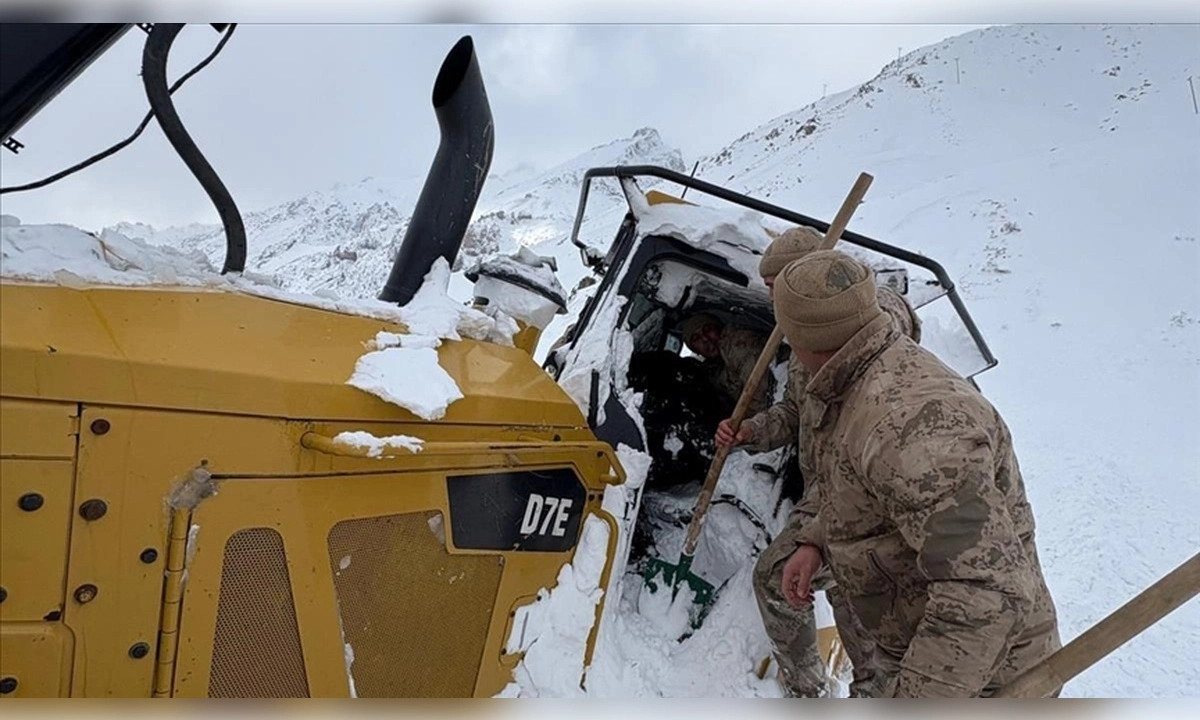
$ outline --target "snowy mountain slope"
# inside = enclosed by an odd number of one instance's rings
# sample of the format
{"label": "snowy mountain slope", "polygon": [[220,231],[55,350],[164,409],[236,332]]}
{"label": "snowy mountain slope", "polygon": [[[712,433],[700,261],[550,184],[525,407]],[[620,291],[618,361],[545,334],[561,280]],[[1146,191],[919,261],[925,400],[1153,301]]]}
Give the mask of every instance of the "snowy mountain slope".
{"label": "snowy mountain slope", "polygon": [[[290,291],[308,293],[322,291],[355,298],[374,298],[382,288],[424,182],[424,174],[392,179],[366,178],[356,183],[343,184],[270,208],[244,213],[248,245],[247,270],[275,276]],[[477,258],[530,246],[542,254],[564,255],[565,267],[560,267],[560,276],[569,290],[586,272],[576,252],[564,252],[577,205],[581,177],[588,168],[603,165],[649,163],[684,170],[679,151],[668,148],[653,128],[641,128],[629,138],[615,140],[537,174],[522,165],[505,174],[489,176],[461,250],[464,266]],[[218,266],[224,256],[224,235],[220,225],[157,229],[143,224],[123,223],[108,229],[152,243],[203,251]],[[625,203],[615,183],[598,183],[591,200],[589,218],[604,217],[605,224],[589,223],[583,234],[586,238],[598,233],[595,243],[607,244],[615,230]],[[458,273],[453,287],[468,298],[470,285]]]}
{"label": "snowy mountain slope", "polygon": [[[868,82],[766,123],[702,161],[697,176],[829,220],[859,171],[876,177],[850,228],[933,257],[947,267],[1000,364],[979,378],[982,387],[1010,424],[1037,519],[1042,560],[1058,607],[1063,638],[1068,641],[1200,548],[1200,203],[1200,116],[1193,113],[1187,80],[1200,69],[1200,29],[1195,26],[1036,26],[992,27],[909,53]],[[421,179],[379,193],[361,184],[247,216],[252,271],[276,273],[288,289],[372,298],[382,285]],[[673,643],[664,615],[641,616],[613,597],[588,688],[595,694],[772,694],[743,674],[748,654],[762,650],[753,600],[743,582],[713,616],[729,633],[750,632],[746,639],[696,636],[692,645]],[[641,131],[542,174],[490,178],[463,249],[468,256],[526,247],[558,258],[562,284],[570,292],[587,273],[567,239],[584,168],[640,161],[686,168],[654,133]],[[1200,603],[1193,601],[1067,686],[1067,696],[1199,696]],[[596,186],[582,236],[591,244],[606,248],[625,208],[612,181]],[[203,250],[218,265],[223,251],[220,235],[174,231],[138,235]],[[590,290],[581,290],[542,338],[543,350],[570,321]],[[457,275],[450,292],[465,301],[469,285]]]}
{"label": "snowy mountain slope", "polygon": [[[1200,29],[1195,26],[1035,26],[989,28],[911,53],[862,86],[766,124],[700,164],[699,177],[727,182],[742,190],[828,218],[858,171],[872,172],[876,179],[851,228],[937,258],[947,267],[1000,362],[979,381],[1012,427],[1037,517],[1044,564],[1060,610],[1064,640],[1071,638],[1200,549],[1200,298],[1200,117],[1193,113],[1186,79],[1200,68]],[[1192,602],[1069,686],[1066,695],[1200,695],[1200,677],[1194,671],[1200,639],[1200,603]]]}

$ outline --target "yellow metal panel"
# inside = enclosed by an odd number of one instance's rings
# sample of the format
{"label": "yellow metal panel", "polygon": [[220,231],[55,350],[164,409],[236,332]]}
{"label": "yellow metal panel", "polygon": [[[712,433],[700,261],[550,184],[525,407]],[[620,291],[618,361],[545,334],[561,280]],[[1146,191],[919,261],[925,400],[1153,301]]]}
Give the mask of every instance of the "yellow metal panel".
{"label": "yellow metal panel", "polygon": [[[68,460],[25,460],[0,458],[0,585],[7,596],[0,604],[0,622],[23,621],[41,621],[52,613],[62,613],[67,559],[67,542],[72,506],[73,464]],[[20,508],[20,499],[27,494],[41,497],[41,505],[31,512]]]}
{"label": "yellow metal panel", "polygon": [[[133,405],[299,419],[418,420],[412,413],[345,384],[369,340],[380,330],[404,332],[398,324],[236,293],[186,289],[94,287],[82,290],[46,285],[0,282],[0,386],[5,396],[115,405]],[[458,384],[465,398],[452,404],[442,422],[542,426],[585,427],[585,419],[568,395],[521,349],[467,340],[444,343],[438,350],[441,363]]]}
{"label": "yellow metal panel", "polygon": [[47,698],[66,697],[68,693],[70,666],[73,638],[61,623],[37,623],[33,624],[6,624],[0,627],[0,677],[16,679],[17,689],[4,697]]}
{"label": "yellow metal panel", "polygon": [[77,406],[73,404],[33,402],[0,397],[0,457],[53,458],[74,459],[76,438],[75,417]]}
{"label": "yellow metal panel", "polygon": [[[90,499],[104,501],[108,509],[102,518],[90,522],[72,512],[71,557],[68,574],[66,620],[78,639],[73,696],[149,697],[155,663],[154,652],[142,659],[130,658],[128,651],[134,643],[145,642],[155,648],[162,600],[168,519],[165,500],[173,484],[204,458],[219,468],[237,468],[246,473],[292,472],[297,464],[298,440],[287,435],[287,423],[255,418],[206,416],[201,414],[136,411],[122,408],[90,407],[83,411],[75,502],[77,508]],[[71,598],[76,589],[88,583],[97,587],[96,599],[83,605]],[[107,422],[105,433],[99,435],[91,428],[97,419]],[[152,563],[142,562],[142,552],[151,549],[157,555]]]}
{"label": "yellow metal panel", "polygon": [[651,190],[645,193],[647,200],[650,205],[665,204],[673,204],[694,205],[694,204],[675,196],[670,195],[657,190]]}
{"label": "yellow metal panel", "polygon": [[[610,469],[608,446],[596,442],[589,447],[557,447],[549,442],[542,448],[499,454],[435,456],[423,453],[380,461],[352,458],[331,458],[350,463],[378,463],[389,470],[381,473],[297,478],[231,478],[222,480],[217,494],[202,503],[193,514],[193,523],[200,528],[188,571],[189,579],[184,602],[174,696],[203,698],[208,692],[217,606],[210,594],[221,580],[223,547],[231,536],[245,527],[273,527],[283,535],[311,694],[315,697],[346,697],[348,688],[336,593],[327,547],[330,530],[339,522],[386,515],[439,512],[449,521],[446,482],[447,470],[457,473],[476,465],[483,469],[505,468],[575,467],[588,489],[585,513],[598,513],[603,487],[601,479]],[[511,658],[501,659],[509,612],[518,600],[555,583],[559,568],[572,557],[569,552],[503,552],[504,566],[492,608],[474,695],[491,696],[511,680]],[[447,546],[449,554],[497,555],[493,552],[467,551]],[[394,671],[406,672],[402,663]]]}

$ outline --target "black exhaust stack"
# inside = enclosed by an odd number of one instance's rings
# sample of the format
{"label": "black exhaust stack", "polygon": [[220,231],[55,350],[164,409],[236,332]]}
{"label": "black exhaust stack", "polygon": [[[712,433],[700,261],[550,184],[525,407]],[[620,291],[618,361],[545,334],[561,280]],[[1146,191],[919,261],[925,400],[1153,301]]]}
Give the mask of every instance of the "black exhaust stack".
{"label": "black exhaust stack", "polygon": [[453,266],[490,166],[493,152],[494,130],[492,116],[471,36],[464,36],[453,47],[442,64],[434,85],[432,99],[441,134],[439,146],[388,279],[378,299],[403,305],[411,300],[438,256],[444,257]]}

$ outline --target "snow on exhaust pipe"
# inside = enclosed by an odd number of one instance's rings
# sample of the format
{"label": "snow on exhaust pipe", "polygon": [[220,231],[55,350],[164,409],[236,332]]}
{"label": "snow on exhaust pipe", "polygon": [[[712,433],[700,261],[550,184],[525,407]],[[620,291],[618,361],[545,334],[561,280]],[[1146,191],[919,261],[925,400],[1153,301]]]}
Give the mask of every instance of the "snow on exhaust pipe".
{"label": "snow on exhaust pipe", "polygon": [[472,40],[470,35],[461,38],[449,52],[440,69],[433,88],[432,100],[441,134],[439,146],[385,286],[379,297],[383,301],[405,305],[412,299],[439,255],[453,266],[492,161],[494,138],[493,120]]}

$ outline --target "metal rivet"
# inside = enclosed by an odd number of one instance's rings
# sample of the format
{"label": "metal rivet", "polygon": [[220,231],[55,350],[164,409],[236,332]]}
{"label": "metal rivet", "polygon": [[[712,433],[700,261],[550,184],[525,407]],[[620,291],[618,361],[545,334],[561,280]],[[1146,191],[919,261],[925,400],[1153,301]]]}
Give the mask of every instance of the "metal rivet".
{"label": "metal rivet", "polygon": [[18,501],[18,505],[23,511],[30,512],[36,511],[42,507],[44,503],[43,496],[37,493],[28,493],[21,496]]}
{"label": "metal rivet", "polygon": [[6,677],[0,680],[0,693],[5,695],[10,694],[16,690],[18,686],[18,681],[12,677]]}
{"label": "metal rivet", "polygon": [[94,600],[98,593],[98,588],[92,584],[85,584],[76,589],[74,593],[74,597],[77,602],[81,604],[85,604]]}
{"label": "metal rivet", "polygon": [[130,647],[129,652],[129,656],[135,659],[140,659],[146,657],[149,652],[149,645],[144,642],[139,642]]}
{"label": "metal rivet", "polygon": [[79,513],[85,520],[94,521],[103,517],[107,511],[107,505],[103,500],[97,499],[91,499],[84,502],[79,509]]}
{"label": "metal rivet", "polygon": [[97,435],[104,435],[110,430],[111,426],[110,422],[105,419],[101,418],[92,422],[90,426],[92,432]]}
{"label": "metal rivet", "polygon": [[143,563],[148,564],[154,563],[159,555],[156,550],[152,548],[146,548],[140,555],[140,559]]}
{"label": "metal rivet", "polygon": [[0,587],[0,603],[2,603],[6,600],[7,596],[7,592],[5,588]]}

